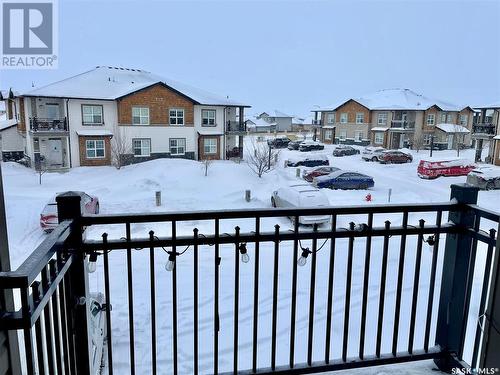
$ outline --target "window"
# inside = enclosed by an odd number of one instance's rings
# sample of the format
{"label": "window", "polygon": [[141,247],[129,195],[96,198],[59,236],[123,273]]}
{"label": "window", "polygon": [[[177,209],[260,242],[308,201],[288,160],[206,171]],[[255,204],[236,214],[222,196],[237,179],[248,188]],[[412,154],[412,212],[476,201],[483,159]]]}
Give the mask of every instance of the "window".
{"label": "window", "polygon": [[170,155],[184,155],[185,153],[186,143],[186,139],[182,138],[170,138]]}
{"label": "window", "polygon": [[377,144],[383,144],[384,138],[384,133],[382,132],[375,132],[374,137],[374,143]]}
{"label": "window", "polygon": [[379,113],[377,119],[377,124],[380,125],[385,125],[387,124],[387,120],[388,116],[387,113]]}
{"label": "window", "polygon": [[204,154],[216,154],[217,152],[217,139],[215,138],[205,138],[204,141]]}
{"label": "window", "polygon": [[83,125],[102,125],[103,123],[103,107],[100,105],[82,105],[82,119]]}
{"label": "window", "polygon": [[335,113],[328,113],[327,116],[327,122],[328,124],[332,124],[335,123]]}
{"label": "window", "polygon": [[135,125],[149,125],[149,108],[147,107],[132,107],[132,123]]}
{"label": "window", "polygon": [[356,131],[355,134],[355,141],[362,141],[363,137],[363,132],[361,131]]}
{"label": "window", "polygon": [[423,141],[424,145],[430,145],[431,139],[431,135],[429,134],[424,134],[423,137]]}
{"label": "window", "polygon": [[345,131],[341,131],[339,134],[339,139],[341,140],[345,140],[347,135],[347,132]]}
{"label": "window", "polygon": [[331,140],[332,138],[332,130],[325,130],[325,139],[327,140]]}
{"label": "window", "polygon": [[451,114],[447,114],[446,118],[446,122],[448,123],[452,123],[452,116]]}
{"label": "window", "polygon": [[184,125],[184,109],[179,109],[173,108],[169,110],[169,121],[170,125]]}
{"label": "window", "polygon": [[341,113],[340,116],[340,123],[347,123],[348,121],[348,117],[347,113]]}
{"label": "window", "polygon": [[446,121],[446,113],[442,113],[441,116],[441,123],[445,123]]}
{"label": "window", "polygon": [[462,115],[464,114],[460,115],[459,120],[459,124],[463,126],[467,126],[468,120],[467,115]]}
{"label": "window", "polygon": [[356,113],[356,124],[363,124],[364,122],[364,113]]}
{"label": "window", "polygon": [[104,140],[86,140],[86,157],[90,159],[95,158],[104,158],[105,156],[105,149]]}
{"label": "window", "polygon": [[435,122],[435,115],[433,114],[428,114],[427,117],[426,124],[430,126],[434,126]]}
{"label": "window", "polygon": [[143,157],[149,157],[151,152],[151,140],[149,139],[132,139],[132,141],[134,156]]}
{"label": "window", "polygon": [[46,117],[49,119],[59,119],[60,117],[60,113],[59,104],[52,104],[48,103],[45,107],[46,107]]}
{"label": "window", "polygon": [[215,126],[216,124],[216,111],[214,110],[203,109],[202,112],[202,126]]}

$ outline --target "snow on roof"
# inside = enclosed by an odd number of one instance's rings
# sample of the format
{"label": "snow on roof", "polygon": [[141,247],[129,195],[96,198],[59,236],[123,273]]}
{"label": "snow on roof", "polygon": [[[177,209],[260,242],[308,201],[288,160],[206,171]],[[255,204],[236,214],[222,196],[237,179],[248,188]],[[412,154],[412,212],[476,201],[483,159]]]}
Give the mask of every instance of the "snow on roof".
{"label": "snow on roof", "polygon": [[477,109],[500,109],[500,101],[496,101],[498,102],[494,102],[487,105],[483,105],[475,106],[472,108]]}
{"label": "snow on roof", "polygon": [[325,125],[321,127],[324,129],[334,129],[337,127],[334,125]]}
{"label": "snow on roof", "polygon": [[167,79],[143,70],[105,66],[98,66],[91,70],[42,87],[27,92],[22,95],[29,96],[56,97],[71,98],[113,100],[124,96],[158,83],[164,84],[186,96],[199,104],[210,105],[245,106],[245,105],[217,95],[173,80]]}
{"label": "snow on roof", "polygon": [[497,136],[493,137],[493,139],[498,140],[500,140],[500,135],[495,135]]}
{"label": "snow on roof", "polygon": [[251,117],[247,119],[247,126],[253,127],[252,126],[252,125],[255,127],[276,126],[276,122],[269,122],[263,119],[264,118]]}
{"label": "snow on roof", "polygon": [[76,131],[77,135],[82,136],[113,136],[113,134],[111,131],[103,129],[86,129],[84,130],[78,130]]}
{"label": "snow on roof", "polygon": [[396,88],[394,89],[385,89],[377,91],[371,94],[356,98],[352,98],[338,102],[333,105],[323,108],[322,111],[333,111],[351,99],[357,102],[371,110],[425,110],[435,105],[444,110],[455,111],[462,109],[458,106],[442,101],[429,98],[415,92],[409,89],[404,89]]}
{"label": "snow on roof", "polygon": [[10,120],[6,120],[0,121],[0,131],[2,131],[11,127],[17,125],[17,120],[15,119],[8,119]]}
{"label": "snow on roof", "polygon": [[287,114],[278,110],[274,110],[270,111],[265,111],[258,114],[258,116],[260,116],[264,114],[266,114],[270,117],[288,117],[292,118],[295,116],[289,115]]}
{"label": "snow on roof", "polygon": [[470,131],[465,127],[461,125],[446,123],[441,123],[436,125],[437,128],[447,133],[470,133]]}
{"label": "snow on roof", "polygon": [[219,136],[224,135],[222,131],[218,129],[199,129],[198,132],[200,135],[215,136]]}
{"label": "snow on roof", "polygon": [[370,129],[372,130],[370,131],[386,131],[390,129],[387,127],[374,127]]}

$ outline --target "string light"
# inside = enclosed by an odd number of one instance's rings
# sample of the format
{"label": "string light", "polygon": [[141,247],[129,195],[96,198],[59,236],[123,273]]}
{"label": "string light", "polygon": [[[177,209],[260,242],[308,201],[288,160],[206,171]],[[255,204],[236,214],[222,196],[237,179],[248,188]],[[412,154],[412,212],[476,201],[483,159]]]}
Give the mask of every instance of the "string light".
{"label": "string light", "polygon": [[177,253],[173,252],[168,252],[169,255],[168,260],[168,261],[165,266],[166,271],[170,272],[173,271],[173,270],[175,266],[175,262]]}
{"label": "string light", "polygon": [[96,252],[92,252],[89,257],[89,261],[87,265],[87,269],[88,273],[93,273],[96,271],[97,259],[97,254]]}
{"label": "string light", "polygon": [[248,263],[250,260],[250,258],[247,252],[247,250],[246,243],[241,243],[239,246],[239,251],[241,255],[241,261],[244,263]]}
{"label": "string light", "polygon": [[303,248],[302,251],[301,257],[298,259],[297,264],[302,267],[306,265],[308,255],[312,252],[307,248]]}

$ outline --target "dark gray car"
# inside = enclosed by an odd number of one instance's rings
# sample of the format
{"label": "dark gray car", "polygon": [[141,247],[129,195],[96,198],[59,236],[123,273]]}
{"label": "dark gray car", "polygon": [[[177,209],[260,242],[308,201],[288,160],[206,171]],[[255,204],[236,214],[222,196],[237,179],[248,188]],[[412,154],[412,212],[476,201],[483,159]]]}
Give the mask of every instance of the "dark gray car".
{"label": "dark gray car", "polygon": [[500,168],[480,168],[472,170],[467,176],[466,182],[483,190],[489,190],[500,189]]}

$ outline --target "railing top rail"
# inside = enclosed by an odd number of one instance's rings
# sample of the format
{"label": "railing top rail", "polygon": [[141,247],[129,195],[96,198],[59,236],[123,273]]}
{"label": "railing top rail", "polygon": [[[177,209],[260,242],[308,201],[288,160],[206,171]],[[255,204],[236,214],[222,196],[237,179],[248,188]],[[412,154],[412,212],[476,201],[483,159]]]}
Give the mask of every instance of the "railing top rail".
{"label": "railing top rail", "polygon": [[499,223],[500,223],[500,213],[484,208],[474,204],[469,204],[471,205],[466,205],[474,211],[477,216]]}
{"label": "railing top rail", "polygon": [[26,259],[15,271],[0,272],[0,288],[23,288],[27,287],[33,282],[55,253],[63,248],[65,242],[70,234],[71,220],[68,220],[61,223]]}
{"label": "railing top rail", "polygon": [[217,219],[236,219],[260,217],[275,217],[298,216],[321,215],[343,215],[395,213],[402,212],[416,212],[449,211],[459,208],[459,204],[453,201],[448,202],[413,204],[385,204],[365,206],[356,206],[313,208],[287,209],[278,208],[276,209],[246,209],[190,212],[141,213],[127,214],[92,215],[82,216],[82,225],[87,226],[91,225],[114,224],[136,223],[170,221],[210,220]]}

